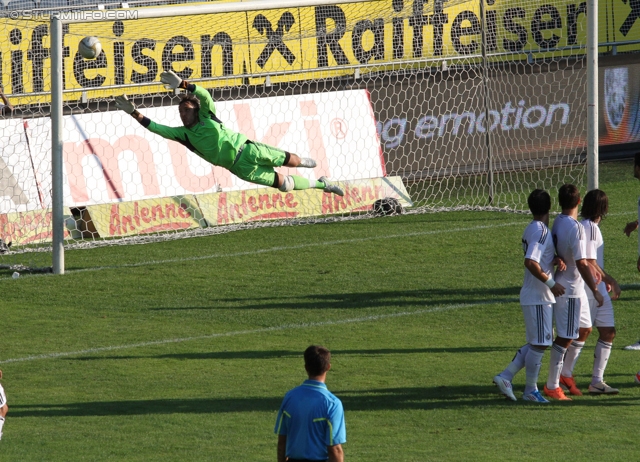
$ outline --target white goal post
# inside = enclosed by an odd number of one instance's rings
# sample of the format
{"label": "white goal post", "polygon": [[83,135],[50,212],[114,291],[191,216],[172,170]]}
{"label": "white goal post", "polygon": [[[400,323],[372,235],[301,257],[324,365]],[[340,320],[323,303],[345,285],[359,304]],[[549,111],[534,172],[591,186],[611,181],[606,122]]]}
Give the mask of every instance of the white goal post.
{"label": "white goal post", "polygon": [[[634,71],[614,65],[604,86],[610,95],[607,118],[598,113],[598,70],[598,32],[632,52],[640,51],[640,36],[620,5],[605,26],[598,25],[597,0],[340,0],[222,1],[150,7],[124,3],[85,11],[81,8],[47,9],[38,9],[0,18],[0,83],[16,109],[10,117],[0,118],[5,144],[0,158],[0,270],[65,272],[65,251],[109,245],[125,245],[207,235],[260,226],[279,226],[376,217],[376,202],[390,198],[398,200],[407,213],[467,210],[527,211],[526,197],[533,188],[544,188],[553,193],[565,181],[593,189],[598,183],[598,128],[608,130],[607,144],[633,141],[635,134],[621,134],[634,113],[618,105]],[[206,162],[183,145],[158,136],[115,107],[114,98],[126,94],[143,115],[159,125],[181,126],[177,105],[182,92],[164,88],[159,73],[169,70],[207,91],[214,98],[216,115],[227,128],[260,142],[316,160],[316,169],[279,169],[280,173],[302,176],[311,182],[325,175],[345,190],[343,198],[315,189],[285,192],[244,182],[227,170]],[[90,60],[79,53],[78,43],[90,35],[101,42],[102,52]]]}

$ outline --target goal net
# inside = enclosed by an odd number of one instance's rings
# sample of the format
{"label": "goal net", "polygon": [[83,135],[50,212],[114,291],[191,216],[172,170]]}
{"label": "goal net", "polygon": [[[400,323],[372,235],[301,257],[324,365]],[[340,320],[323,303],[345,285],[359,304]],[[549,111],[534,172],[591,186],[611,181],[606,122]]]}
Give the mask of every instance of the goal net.
{"label": "goal net", "polygon": [[[411,212],[454,209],[525,210],[527,194],[534,188],[553,190],[567,181],[584,187],[586,134],[586,5],[570,0],[547,2],[508,1],[414,0],[294,2],[219,2],[157,9],[122,3],[91,11],[39,9],[10,14],[1,19],[2,84],[14,111],[1,120],[3,149],[0,159],[0,237],[11,248],[0,246],[0,264],[38,266],[36,251],[51,250],[54,196],[60,194],[64,218],[63,235],[65,248],[136,243],[221,232],[241,228],[371,216],[375,201],[392,196]],[[313,180],[326,175],[346,191],[343,197],[316,190],[283,192],[242,181],[225,169],[208,163],[182,145],[153,134],[113,104],[114,96],[126,94],[142,114],[162,125],[180,126],[178,91],[167,90],[160,82],[159,73],[169,70],[209,91],[215,101],[217,117],[229,128],[257,141],[317,160],[316,169],[278,169]],[[62,21],[62,111],[61,126],[60,192],[54,192],[55,165],[52,161],[52,47],[50,20],[52,13]],[[78,51],[78,43],[86,36],[97,36],[102,49],[96,59],[85,59]]]}

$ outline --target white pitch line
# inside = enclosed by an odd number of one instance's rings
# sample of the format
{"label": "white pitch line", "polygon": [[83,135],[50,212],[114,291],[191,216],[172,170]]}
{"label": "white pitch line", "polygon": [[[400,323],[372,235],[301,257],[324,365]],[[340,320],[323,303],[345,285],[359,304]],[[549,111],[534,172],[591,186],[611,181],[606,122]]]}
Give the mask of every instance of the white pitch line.
{"label": "white pitch line", "polygon": [[154,265],[173,264],[177,263],[219,258],[229,258],[254,255],[315,247],[357,243],[377,240],[402,238],[431,235],[446,233],[472,231],[512,226],[517,225],[522,225],[522,221],[518,222],[514,222],[491,225],[485,225],[467,228],[435,230],[400,234],[374,236],[313,243],[309,243],[287,246],[281,246],[255,250],[221,254],[204,255],[186,258],[179,258],[163,260],[154,260],[129,264],[116,265],[70,270],[65,271],[68,273],[73,273],[91,271],[99,271],[108,269],[131,268]]}
{"label": "white pitch line", "polygon": [[399,317],[431,313],[440,312],[464,308],[471,308],[491,304],[499,304],[511,302],[517,302],[517,299],[501,299],[499,300],[489,300],[482,302],[470,304],[443,305],[431,308],[419,310],[377,315],[340,320],[311,323],[289,324],[258,329],[227,332],[198,336],[150,341],[131,344],[100,347],[70,352],[51,353],[24,357],[1,360],[1,364],[41,360],[83,355],[160,345],[235,336],[257,334],[294,329],[325,327],[335,325],[367,322]]}

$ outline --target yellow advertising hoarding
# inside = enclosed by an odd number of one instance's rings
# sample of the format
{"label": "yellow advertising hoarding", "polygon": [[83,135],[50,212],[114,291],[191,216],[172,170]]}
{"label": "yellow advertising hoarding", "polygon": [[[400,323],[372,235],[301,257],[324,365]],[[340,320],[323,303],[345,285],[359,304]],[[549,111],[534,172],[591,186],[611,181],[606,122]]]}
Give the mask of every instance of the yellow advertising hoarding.
{"label": "yellow advertising hoarding", "polygon": [[178,196],[129,202],[125,202],[96,205],[87,207],[92,222],[100,237],[118,237],[167,231],[183,230],[201,227],[204,223],[194,196]]}
{"label": "yellow advertising hoarding", "polygon": [[399,176],[335,182],[346,192],[343,197],[313,189],[300,191],[283,192],[272,188],[215,193],[197,196],[203,215],[211,226],[245,222],[289,218],[297,218],[346,213],[371,210],[375,201],[387,197],[396,197],[403,206],[412,206],[411,200]]}
{"label": "yellow advertising hoarding", "polygon": [[[382,70],[392,63],[418,59],[451,60],[476,61],[481,52],[480,6],[478,1],[432,2],[421,0],[399,2],[383,0],[353,4],[150,19],[136,19],[137,9],[95,11],[90,17],[105,17],[103,22],[70,24],[63,35],[65,88],[88,90],[88,97],[111,96],[113,92],[136,94],[156,93],[163,88],[157,84],[160,72],[171,69],[187,79],[209,79],[207,87],[237,86],[246,83],[265,84],[265,74],[269,74],[271,82],[295,81],[354,73],[354,67],[379,63]],[[522,60],[530,50],[540,57],[585,53],[583,49],[566,49],[586,42],[586,3],[578,0],[553,0],[549,2],[527,2],[496,0],[486,4],[486,30],[487,52],[497,60]],[[16,104],[47,102],[50,96],[37,93],[50,91],[50,42],[48,17],[31,13],[8,11],[0,21],[0,48],[2,64],[2,82]],[[600,1],[600,42],[640,39],[640,11],[635,2]],[[77,53],[78,42],[86,35],[96,35],[102,43],[103,52],[96,60],[86,60]],[[135,88],[107,90],[103,87],[132,84]],[[639,49],[636,43],[620,49],[626,51]],[[65,98],[80,99],[76,93]],[[12,19],[19,12],[21,19]]]}
{"label": "yellow advertising hoarding", "polygon": [[[52,241],[52,209],[43,209],[34,211],[10,213],[0,215],[0,238],[14,246],[20,246],[32,244],[39,244]],[[64,238],[69,237],[69,231],[64,229]]]}
{"label": "yellow advertising hoarding", "polygon": [[400,177],[388,177],[336,182],[345,190],[344,197],[312,189],[300,191],[282,192],[273,188],[264,188],[223,192],[193,196],[185,196],[97,205],[87,207],[91,220],[100,237],[131,236],[141,234],[256,221],[338,214],[371,210],[375,201],[387,197],[395,197],[405,208],[413,205]]}

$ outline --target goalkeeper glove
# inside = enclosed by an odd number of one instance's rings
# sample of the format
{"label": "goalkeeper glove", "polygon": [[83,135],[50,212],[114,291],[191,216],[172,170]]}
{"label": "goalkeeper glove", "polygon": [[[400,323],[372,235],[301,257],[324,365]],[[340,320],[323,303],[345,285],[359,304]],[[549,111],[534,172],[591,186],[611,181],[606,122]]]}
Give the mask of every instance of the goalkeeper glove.
{"label": "goalkeeper glove", "polygon": [[183,79],[178,76],[178,75],[171,71],[165,71],[167,72],[162,72],[160,76],[161,82],[165,84],[168,89],[174,89],[182,87]]}
{"label": "goalkeeper glove", "polygon": [[136,106],[131,102],[128,99],[126,95],[120,95],[122,96],[117,96],[115,99],[115,107],[129,114],[131,114],[136,110]]}

